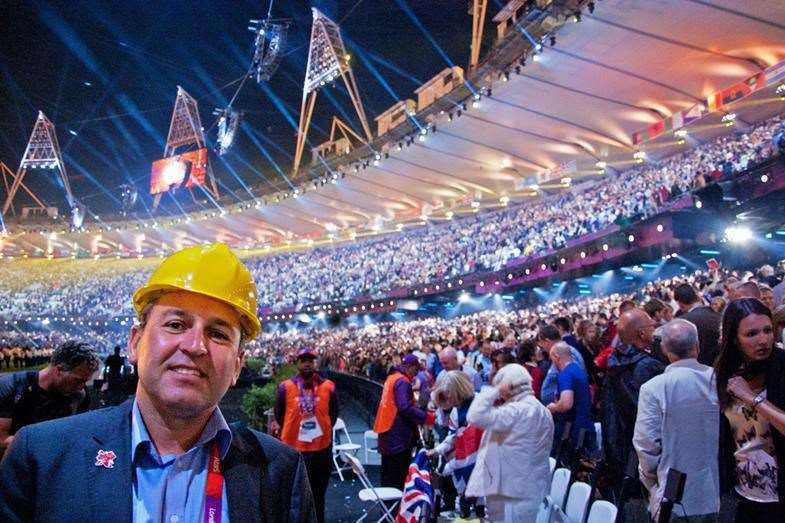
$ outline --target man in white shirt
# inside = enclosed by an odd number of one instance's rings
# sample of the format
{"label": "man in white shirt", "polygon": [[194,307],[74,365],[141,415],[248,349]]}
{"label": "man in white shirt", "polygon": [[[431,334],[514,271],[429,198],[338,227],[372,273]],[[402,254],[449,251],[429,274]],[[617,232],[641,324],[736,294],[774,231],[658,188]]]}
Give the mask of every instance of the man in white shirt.
{"label": "man in white shirt", "polygon": [[688,516],[690,521],[714,521],[720,504],[718,462],[719,418],[720,414],[716,390],[712,383],[713,369],[697,362],[699,342],[697,328],[687,320],[675,319],[661,327],[663,352],[670,362],[664,373],[641,385],[633,442],[639,461],[639,472],[641,481],[650,493],[649,512],[656,522],[669,468],[674,468],[687,474],[681,508],[674,509],[674,516]]}

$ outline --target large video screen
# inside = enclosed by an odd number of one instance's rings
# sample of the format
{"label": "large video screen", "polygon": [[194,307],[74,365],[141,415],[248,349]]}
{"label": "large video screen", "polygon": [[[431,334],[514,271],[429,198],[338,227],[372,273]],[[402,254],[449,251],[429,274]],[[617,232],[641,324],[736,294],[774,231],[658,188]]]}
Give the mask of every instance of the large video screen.
{"label": "large video screen", "polygon": [[184,181],[187,188],[205,184],[208,162],[208,148],[202,148],[197,150],[166,158],[155,161],[152,165],[150,185],[150,194],[159,194],[183,186]]}

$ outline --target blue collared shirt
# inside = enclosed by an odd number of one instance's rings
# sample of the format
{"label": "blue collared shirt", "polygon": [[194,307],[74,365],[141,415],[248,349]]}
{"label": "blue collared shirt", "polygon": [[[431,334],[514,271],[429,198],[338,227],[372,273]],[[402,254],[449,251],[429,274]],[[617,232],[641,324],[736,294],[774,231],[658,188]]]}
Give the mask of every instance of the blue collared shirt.
{"label": "blue collared shirt", "polygon": [[[186,523],[203,521],[204,499],[209,455],[214,439],[218,443],[221,459],[225,458],[231,444],[232,436],[228,425],[219,409],[215,409],[195,445],[182,455],[159,455],[148,434],[136,401],[134,401],[132,412],[131,435],[131,449],[133,476],[133,522],[138,523]],[[229,522],[229,516],[226,486],[224,481],[222,499],[221,523]]]}

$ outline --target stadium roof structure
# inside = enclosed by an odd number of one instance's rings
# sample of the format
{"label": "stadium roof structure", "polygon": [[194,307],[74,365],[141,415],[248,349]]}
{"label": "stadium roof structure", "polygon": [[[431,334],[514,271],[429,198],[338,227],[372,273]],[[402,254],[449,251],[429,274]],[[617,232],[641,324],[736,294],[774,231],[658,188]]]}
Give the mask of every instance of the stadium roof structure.
{"label": "stadium roof structure", "polygon": [[[82,233],[55,226],[11,229],[0,240],[4,255],[39,255],[82,252],[130,255],[155,254],[193,243],[222,240],[238,248],[288,248],[385,232],[422,223],[423,218],[435,221],[539,197],[546,191],[564,190],[584,178],[593,178],[633,167],[641,150],[653,161],[719,135],[761,120],[785,110],[775,65],[785,60],[785,3],[779,0],[758,0],[742,5],[731,0],[663,0],[656,2],[606,0],[587,10],[587,2],[574,2],[583,12],[557,24],[544,19],[519,21],[506,29],[465,82],[371,143],[313,165],[296,189],[284,188],[277,194],[185,217],[93,223]],[[713,94],[752,78],[763,83],[742,99],[724,104],[684,128],[692,139],[674,135],[673,118],[709,101]],[[632,135],[643,130],[653,139],[636,144]]]}

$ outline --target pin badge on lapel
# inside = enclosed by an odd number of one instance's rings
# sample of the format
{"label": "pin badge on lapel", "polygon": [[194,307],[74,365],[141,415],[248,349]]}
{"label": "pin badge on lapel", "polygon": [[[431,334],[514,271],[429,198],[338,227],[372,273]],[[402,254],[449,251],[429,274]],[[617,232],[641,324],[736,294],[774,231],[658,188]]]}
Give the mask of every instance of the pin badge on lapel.
{"label": "pin badge on lapel", "polygon": [[114,468],[114,461],[117,457],[115,453],[109,449],[109,451],[99,450],[96,457],[95,466],[107,468]]}

